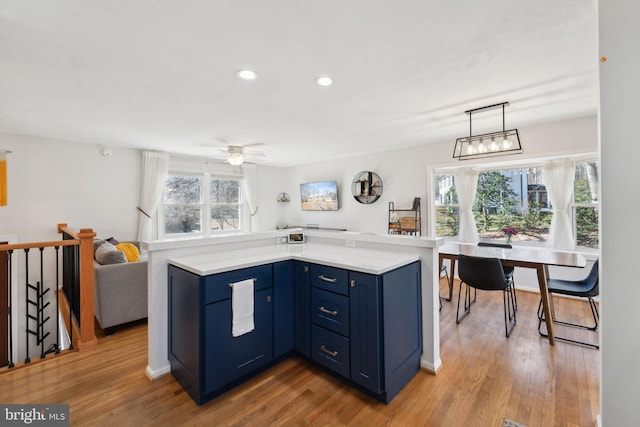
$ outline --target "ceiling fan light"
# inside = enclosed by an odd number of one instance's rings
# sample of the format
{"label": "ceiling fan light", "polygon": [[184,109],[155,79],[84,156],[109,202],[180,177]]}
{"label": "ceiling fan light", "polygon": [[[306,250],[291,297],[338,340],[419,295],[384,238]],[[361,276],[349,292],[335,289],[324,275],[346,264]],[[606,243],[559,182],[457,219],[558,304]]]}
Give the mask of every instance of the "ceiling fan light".
{"label": "ceiling fan light", "polygon": [[230,153],[227,160],[229,164],[236,166],[237,166],[241,165],[244,161],[245,159],[243,154],[239,153]]}
{"label": "ceiling fan light", "polygon": [[256,72],[253,71],[248,69],[241,69],[236,72],[236,76],[241,79],[244,80],[254,80],[258,77]]}
{"label": "ceiling fan light", "polygon": [[321,86],[330,86],[333,84],[333,80],[331,77],[327,76],[321,76],[316,79],[316,83]]}

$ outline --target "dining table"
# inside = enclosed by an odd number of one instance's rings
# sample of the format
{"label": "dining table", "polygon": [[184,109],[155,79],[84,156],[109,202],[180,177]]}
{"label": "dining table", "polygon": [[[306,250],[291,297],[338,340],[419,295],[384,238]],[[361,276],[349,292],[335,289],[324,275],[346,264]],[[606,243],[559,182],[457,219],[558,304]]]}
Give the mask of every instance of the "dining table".
{"label": "dining table", "polygon": [[455,265],[459,254],[471,256],[501,259],[502,265],[509,266],[536,269],[538,282],[548,334],[548,339],[551,346],[555,343],[553,327],[553,309],[548,291],[547,282],[549,274],[549,266],[557,266],[583,268],[587,265],[585,258],[578,252],[555,250],[551,248],[544,248],[528,246],[497,247],[491,246],[481,246],[472,243],[454,242],[447,242],[438,248],[440,269],[445,258],[451,261],[448,283],[449,291],[448,302],[452,299]]}

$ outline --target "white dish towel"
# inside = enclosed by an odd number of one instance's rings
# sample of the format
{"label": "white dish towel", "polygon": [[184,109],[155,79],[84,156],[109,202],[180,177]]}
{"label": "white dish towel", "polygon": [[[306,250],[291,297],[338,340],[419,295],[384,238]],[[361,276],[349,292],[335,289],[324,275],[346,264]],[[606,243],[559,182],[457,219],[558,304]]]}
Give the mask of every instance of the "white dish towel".
{"label": "white dish towel", "polygon": [[230,285],[232,289],[232,333],[233,337],[237,337],[247,333],[253,331],[255,327],[254,322],[254,279],[248,279],[242,281],[233,283]]}

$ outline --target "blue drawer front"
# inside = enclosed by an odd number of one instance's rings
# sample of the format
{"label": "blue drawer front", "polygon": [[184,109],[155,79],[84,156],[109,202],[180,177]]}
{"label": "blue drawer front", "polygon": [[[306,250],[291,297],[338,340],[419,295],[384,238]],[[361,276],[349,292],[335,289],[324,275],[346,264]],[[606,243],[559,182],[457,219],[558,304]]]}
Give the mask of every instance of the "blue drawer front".
{"label": "blue drawer front", "polygon": [[327,330],[316,325],[312,325],[312,338],[311,355],[312,359],[321,365],[347,378],[350,378],[350,362],[349,339],[345,337]]}
{"label": "blue drawer front", "polygon": [[311,321],[316,324],[324,327],[345,336],[349,336],[349,298],[345,296],[315,288],[311,289]]}
{"label": "blue drawer front", "polygon": [[311,266],[311,285],[315,287],[342,294],[348,296],[348,271],[338,268],[313,264]]}
{"label": "blue drawer front", "polygon": [[207,276],[204,279],[205,283],[204,296],[204,300],[205,304],[227,299],[231,298],[231,289],[228,284],[252,278],[255,279],[254,288],[256,292],[260,290],[272,287],[272,264],[253,267]]}

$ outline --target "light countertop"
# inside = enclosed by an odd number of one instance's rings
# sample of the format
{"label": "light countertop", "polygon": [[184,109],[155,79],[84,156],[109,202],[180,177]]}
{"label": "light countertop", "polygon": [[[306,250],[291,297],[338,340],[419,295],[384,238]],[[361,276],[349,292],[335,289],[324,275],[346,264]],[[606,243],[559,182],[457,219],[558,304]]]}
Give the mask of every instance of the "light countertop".
{"label": "light countertop", "polygon": [[420,259],[417,254],[401,253],[383,250],[345,247],[334,245],[315,243],[306,243],[304,244],[290,244],[270,245],[224,252],[219,252],[169,259],[169,264],[179,267],[198,275],[203,276],[249,267],[291,259],[326,265],[360,272],[378,275],[395,269]]}

